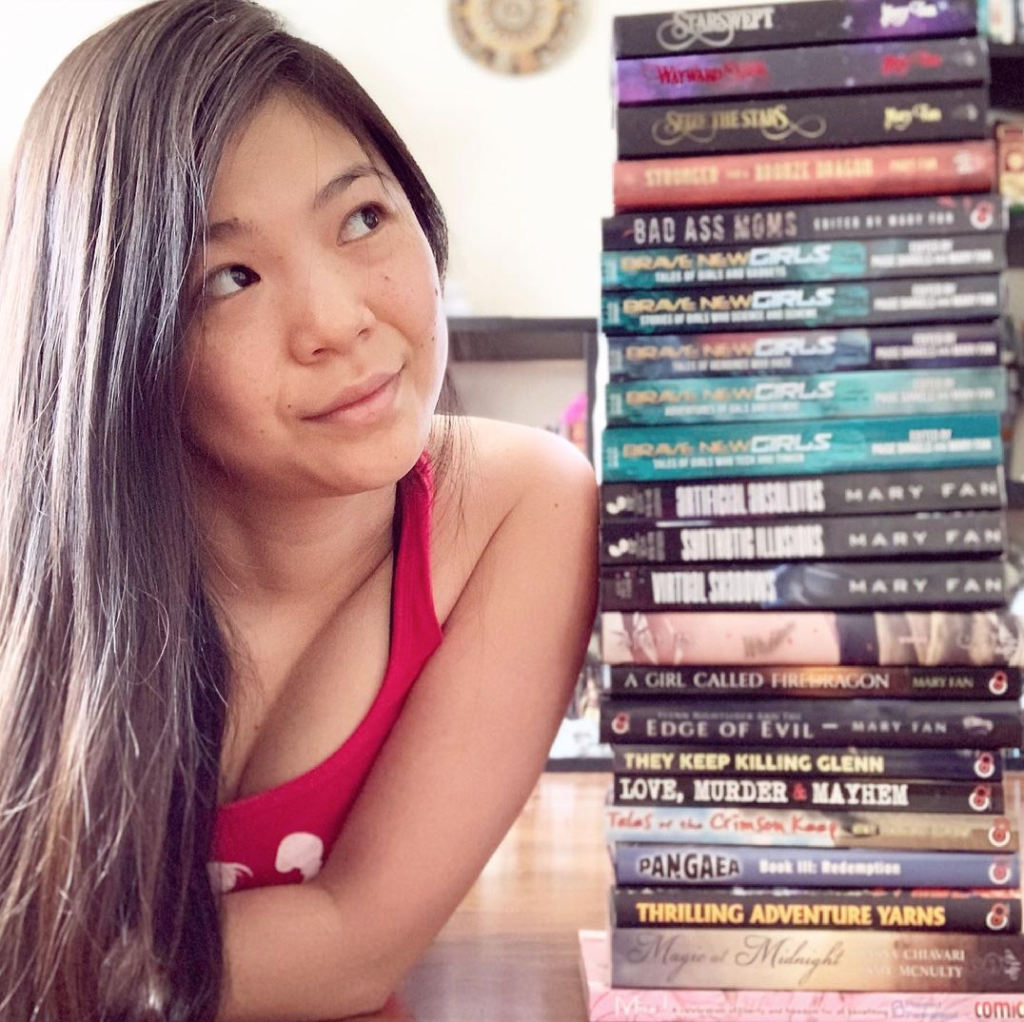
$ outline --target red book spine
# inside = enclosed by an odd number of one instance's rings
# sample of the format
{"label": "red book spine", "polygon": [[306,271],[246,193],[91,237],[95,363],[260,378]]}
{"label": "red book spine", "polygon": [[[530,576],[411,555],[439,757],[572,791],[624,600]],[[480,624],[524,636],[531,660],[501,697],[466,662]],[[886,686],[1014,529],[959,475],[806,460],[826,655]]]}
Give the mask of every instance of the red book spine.
{"label": "red book spine", "polygon": [[614,167],[614,201],[616,213],[630,210],[862,198],[984,191],[994,186],[995,154],[991,141],[915,144],[806,151],[802,153],[784,152],[617,161]]}

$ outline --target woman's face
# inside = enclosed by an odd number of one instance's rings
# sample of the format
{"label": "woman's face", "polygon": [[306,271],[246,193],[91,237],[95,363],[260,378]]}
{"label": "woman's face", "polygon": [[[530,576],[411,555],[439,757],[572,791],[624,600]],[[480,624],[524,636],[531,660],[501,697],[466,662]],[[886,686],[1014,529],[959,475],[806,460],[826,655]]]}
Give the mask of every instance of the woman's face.
{"label": "woman's face", "polygon": [[186,432],[192,446],[225,483],[250,492],[290,497],[359,493],[393,483],[411,467],[424,448],[442,380],[448,345],[435,260],[407,198],[380,160],[367,154],[344,126],[282,94],[271,97],[227,148],[216,176],[209,212],[206,265],[196,267],[189,285],[198,289],[205,276],[207,295],[188,341],[184,383]]}

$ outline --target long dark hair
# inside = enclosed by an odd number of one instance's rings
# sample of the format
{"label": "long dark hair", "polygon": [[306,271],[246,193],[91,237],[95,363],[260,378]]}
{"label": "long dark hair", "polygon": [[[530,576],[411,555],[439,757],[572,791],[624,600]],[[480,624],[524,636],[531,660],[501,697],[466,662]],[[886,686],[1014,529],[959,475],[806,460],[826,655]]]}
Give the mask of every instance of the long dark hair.
{"label": "long dark hair", "polygon": [[186,270],[202,244],[206,203],[224,145],[273,89],[288,88],[324,109],[384,160],[409,197],[443,274],[447,238],[439,203],[395,131],[350,75],[326,52],[284,32],[272,14],[244,0],[160,0],[127,15],[81,44],[57,69],[33,107],[16,151],[0,253],[0,337],[7,353],[0,402],[0,1013],[5,1022],[162,1019],[198,1022],[214,1017],[221,989],[221,951],[217,905],[207,875],[227,705],[228,642],[203,583],[181,428],[180,374],[190,310],[185,303]]}

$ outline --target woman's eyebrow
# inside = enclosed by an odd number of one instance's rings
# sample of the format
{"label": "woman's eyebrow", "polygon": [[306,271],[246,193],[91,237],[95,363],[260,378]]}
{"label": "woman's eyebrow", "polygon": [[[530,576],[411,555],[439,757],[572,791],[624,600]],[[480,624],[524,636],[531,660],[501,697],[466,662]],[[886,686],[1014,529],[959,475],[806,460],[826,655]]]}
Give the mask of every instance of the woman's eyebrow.
{"label": "woman's eyebrow", "polygon": [[[391,180],[390,175],[368,162],[360,162],[352,165],[329,180],[315,195],[311,206],[314,211],[321,209],[358,180],[369,176]],[[251,237],[259,233],[258,229],[252,221],[232,217],[209,225],[204,233],[204,239],[207,244],[243,237]]]}

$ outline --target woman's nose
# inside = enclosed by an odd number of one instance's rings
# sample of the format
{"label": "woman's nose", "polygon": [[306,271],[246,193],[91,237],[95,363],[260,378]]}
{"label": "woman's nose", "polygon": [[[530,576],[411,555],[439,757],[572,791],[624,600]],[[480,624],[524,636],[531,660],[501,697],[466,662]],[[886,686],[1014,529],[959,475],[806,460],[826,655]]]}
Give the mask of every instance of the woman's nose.
{"label": "woman's nose", "polygon": [[297,287],[290,305],[290,341],[293,357],[302,362],[315,361],[333,353],[342,353],[370,335],[377,321],[371,307],[371,283],[368,277],[348,271],[344,273],[325,259],[312,261],[305,281]]}

